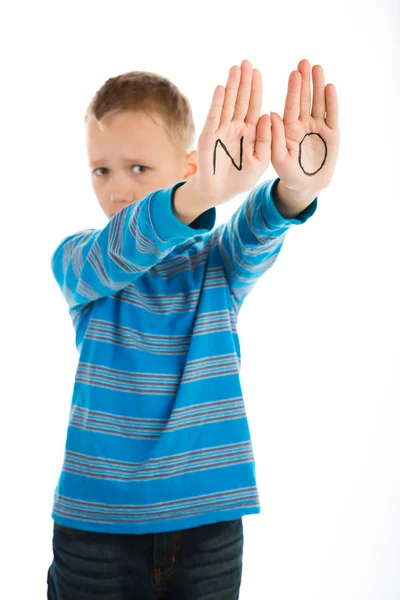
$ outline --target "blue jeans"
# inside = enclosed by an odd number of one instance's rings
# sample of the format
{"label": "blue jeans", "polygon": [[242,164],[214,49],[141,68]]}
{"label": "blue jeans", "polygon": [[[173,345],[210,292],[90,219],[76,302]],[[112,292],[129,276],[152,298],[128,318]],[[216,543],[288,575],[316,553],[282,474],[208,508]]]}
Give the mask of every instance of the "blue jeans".
{"label": "blue jeans", "polygon": [[73,529],[54,524],[53,541],[53,561],[48,571],[48,600],[158,600],[238,600],[242,574],[243,532],[242,519],[238,519],[174,532],[151,534],[119,534],[99,533]]}

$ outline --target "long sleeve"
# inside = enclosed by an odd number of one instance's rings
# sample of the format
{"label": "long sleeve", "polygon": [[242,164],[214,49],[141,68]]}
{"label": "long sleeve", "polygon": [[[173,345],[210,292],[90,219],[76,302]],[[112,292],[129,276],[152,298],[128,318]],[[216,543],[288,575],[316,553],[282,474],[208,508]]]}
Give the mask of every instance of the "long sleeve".
{"label": "long sleeve", "polygon": [[93,301],[112,294],[128,286],[170,253],[175,246],[197,235],[209,232],[214,226],[216,212],[214,208],[208,210],[197,218],[190,226],[183,223],[174,214],[172,204],[175,190],[187,181],[182,181],[167,189],[162,189],[151,193],[142,200],[119,211],[112,217],[106,227],[101,230],[85,230],[65,238],[55,251],[51,260],[51,265],[54,276],[70,308]]}
{"label": "long sleeve", "polygon": [[296,219],[285,219],[276,208],[273,197],[279,179],[264,182],[258,185],[251,191],[246,199],[225,225],[217,229],[218,235],[217,241],[226,274],[237,310],[263,273],[272,267],[277,258],[281,248],[287,231],[291,225],[302,224],[313,215],[317,207],[317,197]]}

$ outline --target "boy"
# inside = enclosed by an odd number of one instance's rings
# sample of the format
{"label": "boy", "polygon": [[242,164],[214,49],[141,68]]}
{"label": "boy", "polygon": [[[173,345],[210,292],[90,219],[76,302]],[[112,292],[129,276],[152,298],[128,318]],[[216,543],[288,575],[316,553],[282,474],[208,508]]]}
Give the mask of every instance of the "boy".
{"label": "boy", "polygon": [[[336,90],[331,84],[325,87],[322,67],[313,67],[313,102],[311,111],[310,64],[304,59],[290,76],[283,120],[275,113],[261,116],[261,75],[248,60],[230,70],[226,88],[218,85],[196,151],[188,152],[194,133],[191,111],[187,100],[170,81],[153,74],[137,71],[108,80],[93,98],[86,116],[87,147],[95,194],[110,223],[102,230],[84,230],[63,240],[52,257],[52,270],[66,300],[73,321],[80,358],[75,381],[63,467],[54,497],[54,559],[48,573],[48,599],[111,598],[115,600],[161,598],[231,600],[239,598],[243,547],[242,515],[260,513],[250,435],[240,385],[240,347],[235,323],[244,298],[277,258],[289,225],[303,223],[315,212],[318,192],[331,182],[339,145]],[[254,187],[246,200],[226,224],[214,229],[215,207]],[[279,177],[255,186],[271,161]]]}

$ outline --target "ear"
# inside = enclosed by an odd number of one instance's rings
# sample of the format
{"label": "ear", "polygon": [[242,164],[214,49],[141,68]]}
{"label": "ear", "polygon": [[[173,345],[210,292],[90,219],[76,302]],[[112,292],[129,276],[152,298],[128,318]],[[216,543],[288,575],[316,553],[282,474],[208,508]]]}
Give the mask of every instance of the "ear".
{"label": "ear", "polygon": [[184,176],[184,179],[188,180],[189,179],[197,172],[197,152],[198,151],[194,150],[193,151],[186,155],[186,161],[187,163],[186,168],[186,172]]}

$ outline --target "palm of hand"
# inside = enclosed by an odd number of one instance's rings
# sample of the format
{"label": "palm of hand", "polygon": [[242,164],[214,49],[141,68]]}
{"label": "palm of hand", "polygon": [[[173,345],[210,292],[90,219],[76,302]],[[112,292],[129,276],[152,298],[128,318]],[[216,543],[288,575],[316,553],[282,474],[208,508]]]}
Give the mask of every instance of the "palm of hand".
{"label": "palm of hand", "polygon": [[337,132],[331,130],[324,124],[311,118],[308,123],[299,122],[285,125],[285,133],[287,154],[282,160],[273,160],[273,165],[286,187],[293,189],[305,190],[310,189],[321,190],[330,183],[336,163],[339,141]]}
{"label": "palm of hand", "polygon": [[340,137],[338,125],[338,112],[336,91],[332,83],[325,87],[323,69],[317,65],[313,69],[314,94],[311,108],[310,65],[306,59],[299,63],[298,70],[290,75],[283,120],[275,113],[271,113],[272,129],[272,164],[283,184],[291,190],[303,193],[315,190],[317,192],[328,186],[332,179],[338,155]]}
{"label": "palm of hand", "polygon": [[219,204],[240,193],[251,189],[264,173],[270,162],[271,138],[268,114],[260,118],[262,90],[261,73],[253,69],[249,61],[242,61],[242,67],[231,67],[226,89],[221,86],[216,87],[206,123],[198,142],[198,170],[196,174],[198,189],[209,198],[214,199],[214,204]]}
{"label": "palm of hand", "polygon": [[217,176],[216,182],[221,185],[221,189],[230,190],[237,193],[251,188],[261,175],[267,165],[260,164],[258,160],[253,157],[255,140],[256,140],[256,125],[232,121],[228,127],[223,126],[219,128],[212,140],[207,141],[213,144],[213,176]]}

